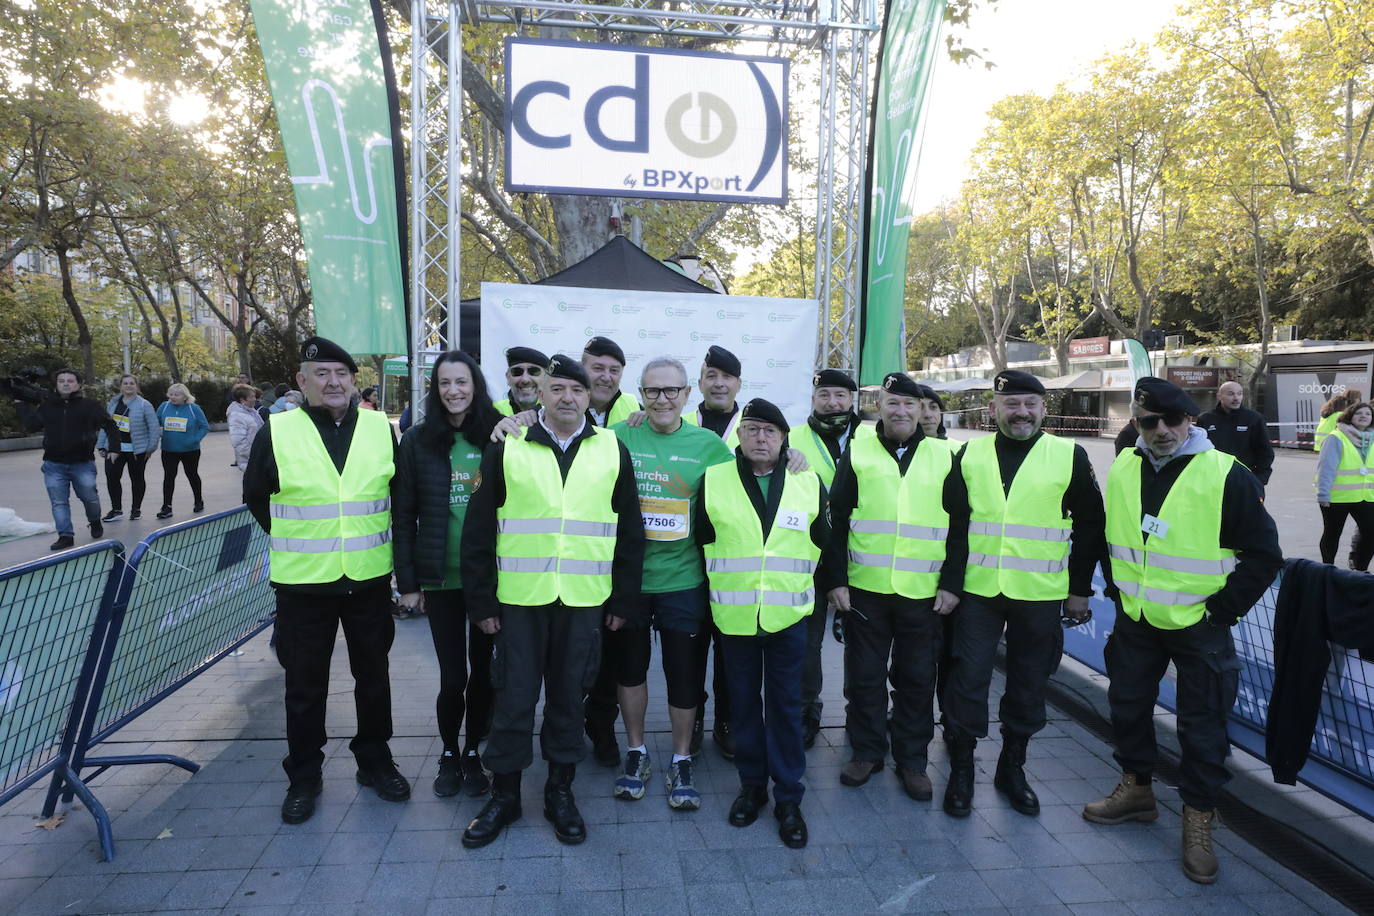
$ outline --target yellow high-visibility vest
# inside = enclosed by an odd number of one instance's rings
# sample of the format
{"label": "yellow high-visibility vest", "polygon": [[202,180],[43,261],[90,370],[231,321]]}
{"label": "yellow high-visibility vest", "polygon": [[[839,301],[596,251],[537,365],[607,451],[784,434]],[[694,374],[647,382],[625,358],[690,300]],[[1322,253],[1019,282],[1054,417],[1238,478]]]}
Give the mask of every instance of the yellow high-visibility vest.
{"label": "yellow high-visibility vest", "polygon": [[1340,461],[1330,493],[1330,502],[1335,503],[1353,503],[1374,501],[1374,460],[1374,451],[1366,459],[1362,459],[1354,442],[1341,430],[1337,429],[1331,435],[1337,437],[1342,447]]}
{"label": "yellow high-visibility vest", "polygon": [[858,500],[849,520],[848,555],[848,585],[879,594],[897,594],[916,599],[934,597],[946,553],[945,543],[949,532],[949,517],[943,505],[944,485],[953,465],[953,453],[945,446],[929,446],[922,438],[904,476],[883,442],[877,435],[856,439],[850,447],[850,459],[858,485]]}
{"label": "yellow high-visibility vest", "polygon": [[392,427],[385,413],[360,410],[342,474],[336,469],[312,420],[305,409],[273,413],[269,419],[273,453],[278,469],[280,491],[269,496],[271,523],[269,550],[271,582],[290,585],[330,583],[344,577],[363,582],[392,572],[390,482],[394,472]]}

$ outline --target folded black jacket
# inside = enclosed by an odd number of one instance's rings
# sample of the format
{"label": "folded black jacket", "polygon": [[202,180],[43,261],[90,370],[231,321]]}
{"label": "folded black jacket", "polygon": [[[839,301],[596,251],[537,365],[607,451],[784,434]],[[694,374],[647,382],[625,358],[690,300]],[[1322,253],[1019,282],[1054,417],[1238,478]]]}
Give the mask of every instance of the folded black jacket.
{"label": "folded black jacket", "polygon": [[1324,681],[1331,659],[1328,640],[1339,645],[1364,650],[1374,646],[1374,575],[1342,569],[1304,559],[1289,559],[1276,603],[1273,638],[1275,663],[1274,684],[1268,708],[1265,743],[1267,756],[1275,782],[1292,785],[1308,757],[1319,710]]}

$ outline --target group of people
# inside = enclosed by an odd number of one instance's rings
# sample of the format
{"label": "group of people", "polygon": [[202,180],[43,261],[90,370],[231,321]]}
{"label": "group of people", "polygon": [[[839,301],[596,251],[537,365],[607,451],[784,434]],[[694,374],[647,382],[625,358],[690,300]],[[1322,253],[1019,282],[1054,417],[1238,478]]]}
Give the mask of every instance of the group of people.
{"label": "group of people", "polygon": [[[1101,564],[1118,611],[1106,653],[1120,780],[1113,793],[1084,807],[1083,817],[1102,824],[1155,820],[1153,703],[1168,664],[1175,664],[1183,761],[1183,871],[1196,882],[1217,878],[1210,832],[1228,750],[1224,723],[1239,683],[1231,628],[1271,582],[1283,560],[1257,477],[1192,423],[1201,412],[1184,391],[1163,379],[1143,378],[1133,392],[1138,441],[1115,459],[1104,497],[1082,447],[1044,432],[1045,390],[1035,376],[1012,370],[997,374],[992,401],[997,433],[964,444],[944,439],[935,392],[898,371],[883,378],[876,427],[858,421],[853,379],[834,368],[815,373],[806,427],[793,429],[780,409],[760,397],[738,404],[743,366],[727,349],[710,347],[697,378],[699,404],[685,365],[665,356],[644,365],[635,399],[620,392],[626,358],[615,342],[596,336],[577,357],[514,346],[506,354],[506,397],[493,401],[476,360],[457,350],[436,359],[420,419],[397,444],[383,415],[355,407],[353,357],[323,337],[304,343],[298,380],[306,408],[273,416],[253,441],[244,476],[244,501],[270,537],[271,578],[277,590],[278,657],[285,670],[288,787],[280,814],[287,824],[310,819],[321,788],[329,657],[341,624],[355,681],[357,780],[390,801],[408,798],[412,787],[390,758],[391,575],[406,607],[427,606],[440,671],[436,715],[443,746],[432,788],[438,795],[490,795],[461,837],[467,848],[486,846],[521,816],[521,775],[532,764],[536,708],[542,695],[543,812],[560,842],[581,843],[588,833],[572,788],[590,736],[597,761],[617,767],[610,793],[629,802],[644,799],[653,771],[644,731],[652,634],[658,631],[673,749],[662,771],[667,805],[682,812],[702,806],[693,766],[703,741],[708,656],[714,647],[714,744],[736,764],[741,786],[726,816],[738,828],[752,825],[771,799],[781,841],[805,847],[805,753],[819,730],[820,654],[829,608],[843,649],[846,728],[852,753],[839,781],[859,787],[892,761],[904,792],[919,802],[934,797],[928,765],[937,698],[952,768],[942,798],[947,815],[966,818],[973,806],[976,745],[989,731],[988,692],[997,644],[1006,633],[1007,669],[995,787],[1015,811],[1034,817],[1040,804],[1024,769],[1029,741],[1045,724],[1045,690],[1062,652],[1063,628],[1088,620],[1093,568]],[[618,716],[627,739],[623,758],[615,735]]]}
{"label": "group of people", "polygon": [[[164,471],[162,504],[156,517],[163,520],[172,516],[176,477],[180,468],[192,491],[193,513],[204,510],[202,483],[199,473],[200,442],[210,430],[206,417],[186,386],[177,382],[168,388],[166,401],[155,407],[141,395],[137,379],[128,373],[119,379],[119,391],[103,406],[83,396],[81,373],[66,367],[55,374],[55,391],[38,399],[35,413],[44,435],[42,471],[58,536],[50,548],[59,551],[74,546],[75,536],[69,497],[73,491],[84,509],[92,540],[104,536],[104,524],[124,518],[123,481],[126,472],[131,486],[129,520],[139,520],[146,491],[146,466],[154,452],[160,451]],[[110,510],[102,515],[95,461],[97,451],[103,461],[110,500]]]}

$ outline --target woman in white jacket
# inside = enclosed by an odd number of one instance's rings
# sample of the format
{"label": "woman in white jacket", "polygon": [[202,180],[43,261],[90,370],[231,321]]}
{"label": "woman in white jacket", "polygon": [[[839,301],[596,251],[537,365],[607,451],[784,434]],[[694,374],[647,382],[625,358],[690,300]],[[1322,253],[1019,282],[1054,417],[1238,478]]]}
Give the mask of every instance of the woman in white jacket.
{"label": "woman in white jacket", "polygon": [[235,455],[235,466],[242,472],[247,466],[252,444],[259,429],[263,424],[263,420],[253,406],[258,393],[251,385],[239,384],[232,389],[232,401],[227,410],[227,416],[231,444]]}

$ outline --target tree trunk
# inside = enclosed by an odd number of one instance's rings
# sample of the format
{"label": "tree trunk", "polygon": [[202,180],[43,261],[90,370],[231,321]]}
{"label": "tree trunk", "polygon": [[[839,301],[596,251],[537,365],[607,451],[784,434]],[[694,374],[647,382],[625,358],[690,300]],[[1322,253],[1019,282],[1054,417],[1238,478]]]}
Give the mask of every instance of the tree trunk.
{"label": "tree trunk", "polygon": [[82,308],[74,292],[68,246],[61,244],[56,244],[54,250],[59,266],[63,298],[68,307],[78,331],[78,342],[82,355],[84,377],[89,385],[95,378],[92,336]]}
{"label": "tree trunk", "polygon": [[549,198],[557,232],[557,245],[561,268],[566,268],[583,260],[610,240],[611,198],[550,194]]}
{"label": "tree trunk", "polygon": [[1255,267],[1255,279],[1260,309],[1260,352],[1258,362],[1246,385],[1250,402],[1253,406],[1258,403],[1258,387],[1266,369],[1272,335],[1272,319],[1264,257],[1263,242],[1258,214],[1251,213],[1252,242]]}

